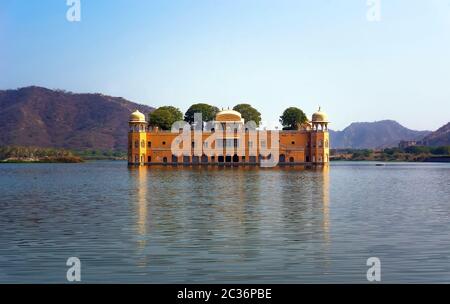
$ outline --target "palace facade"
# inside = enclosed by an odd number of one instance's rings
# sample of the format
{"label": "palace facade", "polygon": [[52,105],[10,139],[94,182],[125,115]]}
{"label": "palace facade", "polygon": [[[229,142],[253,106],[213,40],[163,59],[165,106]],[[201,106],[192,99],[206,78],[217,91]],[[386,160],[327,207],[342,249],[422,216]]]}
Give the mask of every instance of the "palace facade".
{"label": "palace facade", "polygon": [[266,166],[308,164],[321,165],[329,163],[329,149],[328,116],[319,110],[312,115],[311,121],[299,126],[297,130],[257,130],[246,124],[240,113],[232,110],[226,110],[220,111],[206,129],[198,128],[187,124],[171,131],[163,131],[156,127],[149,126],[143,113],[136,111],[130,115],[128,141],[128,161],[129,165],[258,165],[266,164]]}

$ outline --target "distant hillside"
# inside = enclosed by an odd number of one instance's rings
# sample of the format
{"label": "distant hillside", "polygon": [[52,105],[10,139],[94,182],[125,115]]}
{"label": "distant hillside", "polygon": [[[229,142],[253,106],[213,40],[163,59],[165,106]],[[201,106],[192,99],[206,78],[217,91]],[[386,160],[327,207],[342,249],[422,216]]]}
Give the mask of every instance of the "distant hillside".
{"label": "distant hillside", "polygon": [[424,143],[429,146],[450,146],[450,122],[447,124],[435,131],[426,136],[423,140]]}
{"label": "distant hillside", "polygon": [[371,122],[361,122],[353,123],[341,131],[330,131],[330,140],[332,148],[338,148],[371,149],[397,146],[400,140],[419,140],[430,133],[430,131],[415,131],[404,127],[397,122],[392,120],[381,120],[383,121]]}
{"label": "distant hillside", "polygon": [[119,97],[112,97],[99,94],[76,94],[68,92],[51,90],[39,87],[28,87],[20,89],[0,91],[0,146],[11,145],[49,147],[58,147],[74,149],[117,149],[126,150],[129,114],[136,109],[148,114],[153,108],[131,102]]}

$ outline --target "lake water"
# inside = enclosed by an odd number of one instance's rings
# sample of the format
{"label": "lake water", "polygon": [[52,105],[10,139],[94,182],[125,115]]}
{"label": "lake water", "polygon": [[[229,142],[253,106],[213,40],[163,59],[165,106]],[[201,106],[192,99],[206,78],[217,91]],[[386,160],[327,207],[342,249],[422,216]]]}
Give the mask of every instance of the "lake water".
{"label": "lake water", "polygon": [[381,282],[450,282],[450,164],[390,163],[381,167],[371,163],[340,162],[323,169],[285,168],[268,169],[254,168],[174,168],[170,167],[128,168],[126,162],[92,162],[81,164],[0,164],[0,283],[39,282],[66,283],[66,259],[77,256],[81,261],[82,282],[215,283],[292,283],[311,282],[366,283],[367,258],[377,256],[381,261]]}

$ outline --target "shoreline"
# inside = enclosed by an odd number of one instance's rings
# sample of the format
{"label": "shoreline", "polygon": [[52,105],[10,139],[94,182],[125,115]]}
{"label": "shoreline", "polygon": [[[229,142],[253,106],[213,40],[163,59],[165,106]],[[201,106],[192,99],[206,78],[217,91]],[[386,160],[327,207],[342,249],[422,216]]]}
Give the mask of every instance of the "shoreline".
{"label": "shoreline", "polygon": [[450,163],[450,156],[444,156],[442,157],[432,157],[421,160],[407,160],[403,159],[389,160],[384,160],[364,159],[330,159],[330,163],[345,162],[363,162],[384,163]]}

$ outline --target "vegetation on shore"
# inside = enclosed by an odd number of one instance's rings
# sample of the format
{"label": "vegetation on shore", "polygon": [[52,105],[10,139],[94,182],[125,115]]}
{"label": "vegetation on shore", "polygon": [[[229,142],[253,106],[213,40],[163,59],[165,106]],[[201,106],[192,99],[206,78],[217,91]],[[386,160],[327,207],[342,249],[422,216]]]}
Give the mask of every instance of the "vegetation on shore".
{"label": "vegetation on shore", "polygon": [[362,149],[338,149],[340,150],[332,149],[331,152],[331,160],[334,161],[344,160],[359,161],[384,161],[382,162],[395,161],[416,162],[431,161],[437,157],[446,158],[450,158],[450,146],[434,147],[416,146],[405,148],[388,148],[380,150]]}
{"label": "vegetation on shore", "polygon": [[126,152],[109,150],[96,150],[92,149],[90,150],[74,151],[65,149],[53,148],[32,147],[14,146],[6,146],[4,147],[0,147],[0,163],[79,163],[88,160],[122,160],[126,159]]}
{"label": "vegetation on shore", "polygon": [[127,152],[125,151],[109,150],[91,149],[87,149],[87,150],[78,151],[74,151],[74,154],[80,157],[84,160],[126,160],[127,158]]}
{"label": "vegetation on shore", "polygon": [[72,152],[64,149],[46,148],[32,147],[10,146],[5,147],[0,147],[0,162],[7,163],[78,163],[83,162],[83,159]]}

